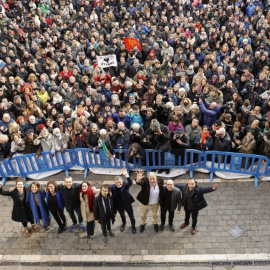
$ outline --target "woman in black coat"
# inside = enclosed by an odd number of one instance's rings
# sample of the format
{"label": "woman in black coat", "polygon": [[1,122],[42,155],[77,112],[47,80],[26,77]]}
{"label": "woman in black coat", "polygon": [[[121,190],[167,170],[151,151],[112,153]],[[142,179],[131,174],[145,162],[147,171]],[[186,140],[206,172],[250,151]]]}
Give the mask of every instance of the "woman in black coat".
{"label": "woman in black coat", "polygon": [[90,125],[90,129],[87,133],[86,138],[86,143],[87,147],[91,149],[92,150],[96,150],[98,147],[98,143],[100,135],[99,132],[97,124],[93,123]]}
{"label": "woman in black coat", "polygon": [[13,221],[20,222],[23,224],[24,230],[24,235],[25,237],[29,237],[31,233],[30,232],[29,227],[28,229],[27,224],[29,221],[32,225],[32,229],[36,232],[40,231],[39,230],[38,226],[34,223],[34,221],[31,210],[29,206],[26,202],[27,194],[27,190],[24,186],[24,180],[21,176],[16,181],[16,188],[14,188],[11,192],[7,191],[4,191],[0,182],[0,194],[4,196],[9,196],[11,197],[13,201],[12,218]]}

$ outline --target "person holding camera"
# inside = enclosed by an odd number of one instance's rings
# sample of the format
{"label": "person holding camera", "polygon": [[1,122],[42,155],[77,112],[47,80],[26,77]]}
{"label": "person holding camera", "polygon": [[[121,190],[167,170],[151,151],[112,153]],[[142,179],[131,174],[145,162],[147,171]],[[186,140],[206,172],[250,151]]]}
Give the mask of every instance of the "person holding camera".
{"label": "person holding camera", "polygon": [[220,129],[216,130],[214,144],[214,148],[212,149],[218,151],[229,152],[231,149],[231,139],[229,135],[225,130],[225,128],[218,128]]}
{"label": "person holding camera", "polygon": [[143,133],[143,128],[137,123],[133,123],[130,130],[130,141],[131,145],[133,143],[140,143],[141,141],[141,136],[142,136],[144,132]]}
{"label": "person holding camera", "polygon": [[[147,129],[141,137],[141,140],[140,145],[145,149],[153,149],[155,148],[155,144],[152,139],[153,138],[152,134],[152,130],[150,128],[148,129]],[[151,159],[151,154],[149,158]],[[151,165],[151,162],[150,163]]]}
{"label": "person holding camera", "polygon": [[145,163],[145,150],[137,143],[132,143],[134,144],[130,145],[127,151],[128,162],[132,163],[134,162],[134,158],[136,163],[139,163],[140,159],[143,166]]}
{"label": "person holding camera", "polygon": [[208,103],[206,99],[203,99],[199,98],[199,105],[201,112],[202,110],[203,116],[203,125],[205,125],[212,126],[212,125],[216,119],[218,112],[219,114],[220,107],[216,104],[218,103],[212,102],[213,103]]}
{"label": "person holding camera", "polygon": [[117,124],[117,128],[112,138],[112,141],[115,143],[116,149],[119,149],[119,153],[121,154],[123,153],[121,153],[123,149],[128,149],[128,147],[130,139],[129,131],[125,126],[124,122],[120,122]]}
{"label": "person holding camera", "polygon": [[[188,136],[182,129],[178,129],[171,140],[171,147],[172,145],[171,153],[175,155],[176,157],[176,164],[180,165],[183,164],[185,149],[189,149],[190,147],[190,141]],[[181,157],[181,164],[178,164],[179,157]]]}
{"label": "person holding camera", "polygon": [[[156,119],[153,119],[150,126],[146,131],[147,134],[151,134],[152,140],[151,140],[156,150],[161,150],[162,152],[166,152],[170,150],[171,148],[170,136],[170,132],[167,126],[164,125],[159,123]],[[160,173],[164,172],[169,173],[169,170],[165,170],[161,169],[157,172]],[[164,156],[162,153],[161,158],[161,164],[164,164]],[[160,159],[159,158],[159,156],[157,152],[156,160]]]}

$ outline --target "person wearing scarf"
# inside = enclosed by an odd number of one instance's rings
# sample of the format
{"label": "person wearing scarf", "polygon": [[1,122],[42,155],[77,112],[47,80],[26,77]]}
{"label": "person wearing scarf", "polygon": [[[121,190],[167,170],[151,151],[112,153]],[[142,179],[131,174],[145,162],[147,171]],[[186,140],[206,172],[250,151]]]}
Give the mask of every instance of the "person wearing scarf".
{"label": "person wearing scarf", "polygon": [[[100,137],[98,143],[98,147],[103,150],[107,158],[113,157],[115,156],[111,153],[113,150],[109,140],[109,135],[108,137],[107,133],[105,129],[101,129],[103,130],[100,130]],[[109,150],[108,148],[109,146]]]}
{"label": "person wearing scarf", "polygon": [[90,184],[85,181],[81,183],[81,188],[79,192],[80,206],[81,212],[83,219],[87,224],[86,229],[87,227],[87,238],[90,239],[94,234],[95,221],[94,220],[94,200],[95,196],[94,195],[100,191],[98,190],[94,187],[91,188]]}
{"label": "person wearing scarf", "polygon": [[45,200],[45,191],[41,189],[41,185],[37,182],[33,182],[28,188],[28,196],[27,201],[29,204],[33,214],[33,216],[35,220],[37,225],[40,226],[40,219],[42,219],[43,225],[44,226],[46,232],[49,228],[50,226],[50,218],[48,209]]}
{"label": "person wearing scarf", "polygon": [[213,147],[213,138],[210,134],[209,129],[209,127],[205,125],[195,139],[194,143],[197,147],[198,150],[206,151],[207,150],[211,150]]}
{"label": "person wearing scarf", "polygon": [[47,183],[47,187],[46,200],[48,208],[50,212],[59,226],[58,231],[58,235],[67,229],[66,222],[66,218],[64,214],[64,209],[65,205],[62,194],[58,187],[57,182],[53,180],[52,180]]}

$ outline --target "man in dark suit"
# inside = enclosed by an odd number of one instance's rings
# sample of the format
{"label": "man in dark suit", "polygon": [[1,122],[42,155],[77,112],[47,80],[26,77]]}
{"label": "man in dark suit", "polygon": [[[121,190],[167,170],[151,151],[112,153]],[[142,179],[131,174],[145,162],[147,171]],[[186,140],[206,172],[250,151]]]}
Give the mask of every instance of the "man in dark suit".
{"label": "man in dark suit", "polygon": [[196,180],[192,178],[190,178],[187,183],[186,185],[182,185],[178,184],[174,185],[178,188],[181,189],[182,193],[182,205],[184,206],[185,212],[185,222],[179,226],[182,229],[189,225],[190,215],[192,215],[192,226],[191,233],[194,235],[196,232],[197,219],[199,211],[207,206],[207,203],[204,198],[203,194],[209,193],[215,191],[218,187],[217,183],[212,186],[214,187],[199,187],[197,184]]}
{"label": "man in dark suit", "polygon": [[94,205],[94,216],[96,223],[100,223],[103,235],[103,245],[106,246],[108,245],[108,237],[107,239],[108,233],[111,237],[115,237],[115,233],[111,228],[111,221],[113,225],[114,224],[115,218],[115,210],[113,200],[111,195],[110,197],[110,188],[108,185],[104,184],[100,189],[100,193],[98,197],[95,198]]}
{"label": "man in dark suit", "polygon": [[122,224],[120,228],[120,232],[124,231],[126,225],[126,221],[125,210],[128,214],[131,222],[132,228],[132,233],[134,234],[136,233],[135,220],[134,214],[133,212],[132,203],[135,201],[131,194],[130,195],[129,189],[132,185],[132,181],[127,172],[127,168],[123,168],[122,170],[122,174],[127,178],[124,182],[121,176],[116,176],[115,179],[115,184],[111,186],[112,197],[114,202],[115,208],[115,210],[119,212],[120,215],[122,220]]}
{"label": "man in dark suit", "polygon": [[174,214],[175,209],[177,208],[177,214],[180,214],[182,200],[181,199],[181,191],[180,189],[175,187],[173,181],[169,179],[166,183],[166,187],[163,187],[163,194],[161,202],[161,221],[160,230],[163,232],[166,219],[166,214],[168,210],[169,214],[169,226],[171,230],[171,231],[175,231],[175,228],[173,224]]}
{"label": "man in dark suit", "polygon": [[157,178],[156,174],[154,172],[150,172],[148,176],[149,177],[144,177],[144,172],[140,170],[137,174],[137,176],[136,183],[141,186],[141,190],[137,196],[137,200],[141,203],[141,223],[140,230],[141,234],[144,231],[146,223],[146,217],[147,213],[151,210],[153,215],[153,222],[155,231],[157,232],[159,231],[158,220],[158,214],[157,214],[159,206],[160,201],[162,197],[163,191],[163,179],[159,178]]}

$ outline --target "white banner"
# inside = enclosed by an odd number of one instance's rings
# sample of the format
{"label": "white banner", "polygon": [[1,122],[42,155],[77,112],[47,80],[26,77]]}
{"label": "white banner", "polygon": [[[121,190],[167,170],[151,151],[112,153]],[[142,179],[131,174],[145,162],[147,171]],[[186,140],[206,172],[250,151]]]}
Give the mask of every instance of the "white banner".
{"label": "white banner", "polygon": [[102,68],[106,68],[112,66],[117,66],[117,62],[116,55],[114,54],[110,55],[102,56],[97,56],[97,58],[98,66]]}

